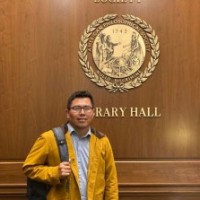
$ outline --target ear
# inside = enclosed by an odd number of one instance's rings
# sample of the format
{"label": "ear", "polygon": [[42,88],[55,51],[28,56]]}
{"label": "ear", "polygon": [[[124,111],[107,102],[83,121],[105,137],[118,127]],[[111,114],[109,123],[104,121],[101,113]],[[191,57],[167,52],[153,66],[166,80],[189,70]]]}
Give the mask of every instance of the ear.
{"label": "ear", "polygon": [[69,119],[69,110],[67,108],[65,111],[67,119]]}
{"label": "ear", "polygon": [[95,116],[95,109],[93,109],[93,114],[92,118],[96,117]]}

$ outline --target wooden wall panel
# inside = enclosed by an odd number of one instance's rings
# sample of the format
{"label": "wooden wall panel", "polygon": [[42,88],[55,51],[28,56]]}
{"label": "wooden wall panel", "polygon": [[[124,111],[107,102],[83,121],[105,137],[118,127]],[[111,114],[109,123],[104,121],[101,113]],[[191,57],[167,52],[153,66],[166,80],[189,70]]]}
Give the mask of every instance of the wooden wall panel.
{"label": "wooden wall panel", "polygon": [[[97,3],[93,0],[28,0],[2,0],[0,4],[0,136],[0,199],[9,200],[21,200],[25,199],[26,186],[24,177],[21,170],[21,165],[34,141],[40,133],[60,124],[67,120],[64,113],[67,96],[75,90],[88,89],[94,94],[96,105],[102,108],[123,107],[153,108],[157,107],[162,116],[157,118],[131,117],[128,114],[124,117],[97,117],[93,125],[98,129],[108,135],[112,144],[118,169],[120,194],[120,199],[125,200],[196,200],[200,198],[200,168],[199,164],[200,154],[199,136],[200,128],[200,109],[199,105],[200,93],[200,70],[199,66],[200,60],[199,52],[200,41],[199,37],[200,31],[199,17],[200,19],[200,0],[135,0],[122,3],[109,0]],[[123,14],[131,14],[144,20],[153,27],[159,39],[161,52],[158,65],[151,77],[139,87],[124,93],[110,93],[105,88],[97,86],[87,78],[82,69],[78,59],[79,42],[86,27],[98,18],[110,13]]]}
{"label": "wooden wall panel", "polygon": [[[195,200],[199,197],[200,193],[200,161],[192,160],[194,161],[172,161],[131,161],[116,162],[118,172],[119,186],[119,191],[120,199],[137,199],[148,200],[159,199],[159,198],[163,200],[167,199],[174,200],[180,199]],[[12,199],[16,199],[21,198],[21,200],[26,198],[26,179],[22,173],[21,166],[22,168],[22,163],[18,162],[0,162],[0,197],[5,198]]]}

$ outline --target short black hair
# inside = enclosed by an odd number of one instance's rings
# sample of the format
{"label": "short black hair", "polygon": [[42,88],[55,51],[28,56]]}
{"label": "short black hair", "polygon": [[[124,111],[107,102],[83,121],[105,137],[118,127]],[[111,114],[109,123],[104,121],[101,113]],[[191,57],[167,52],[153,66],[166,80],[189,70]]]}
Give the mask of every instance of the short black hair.
{"label": "short black hair", "polygon": [[77,98],[89,98],[91,102],[93,108],[94,106],[94,100],[92,94],[88,91],[84,91],[84,90],[82,91],[77,91],[72,94],[68,99],[67,104],[67,109],[70,109],[71,105],[73,100]]}

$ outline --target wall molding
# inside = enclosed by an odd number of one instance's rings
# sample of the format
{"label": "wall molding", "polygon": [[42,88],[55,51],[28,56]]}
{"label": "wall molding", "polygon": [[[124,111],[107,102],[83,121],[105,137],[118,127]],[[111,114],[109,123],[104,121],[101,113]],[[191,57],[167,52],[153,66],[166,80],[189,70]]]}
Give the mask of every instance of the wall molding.
{"label": "wall molding", "polygon": [[[167,196],[174,195],[179,197],[180,196],[200,197],[200,160],[153,160],[127,161],[123,161],[116,161],[117,171],[118,169],[119,188],[120,196],[121,198],[126,197],[144,196],[148,197],[157,195],[158,196]],[[26,178],[23,174],[22,169],[22,162],[0,162],[0,197],[26,197]]]}

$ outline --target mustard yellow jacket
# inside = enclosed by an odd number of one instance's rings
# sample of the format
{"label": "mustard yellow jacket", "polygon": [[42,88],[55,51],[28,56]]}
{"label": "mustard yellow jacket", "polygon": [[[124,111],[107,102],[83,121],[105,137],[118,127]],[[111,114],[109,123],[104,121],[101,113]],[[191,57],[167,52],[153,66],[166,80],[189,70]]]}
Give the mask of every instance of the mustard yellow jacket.
{"label": "mustard yellow jacket", "polygon": [[[72,172],[68,179],[63,182],[63,180],[60,180],[58,166],[61,161],[60,160],[58,148],[54,135],[52,131],[49,131],[42,134],[36,141],[26,159],[23,165],[24,174],[30,178],[43,182],[50,184],[52,186],[48,194],[47,200],[80,200],[79,183],[77,160],[75,152],[73,146],[73,142],[71,138],[70,133],[66,133],[66,137],[69,154],[71,161],[71,166]],[[87,190],[88,200],[118,200],[118,189],[117,174],[113,154],[109,140],[106,136],[99,138],[95,134],[91,134],[90,141],[89,161],[88,168],[88,177]],[[66,189],[66,181],[69,185],[69,189]]]}

